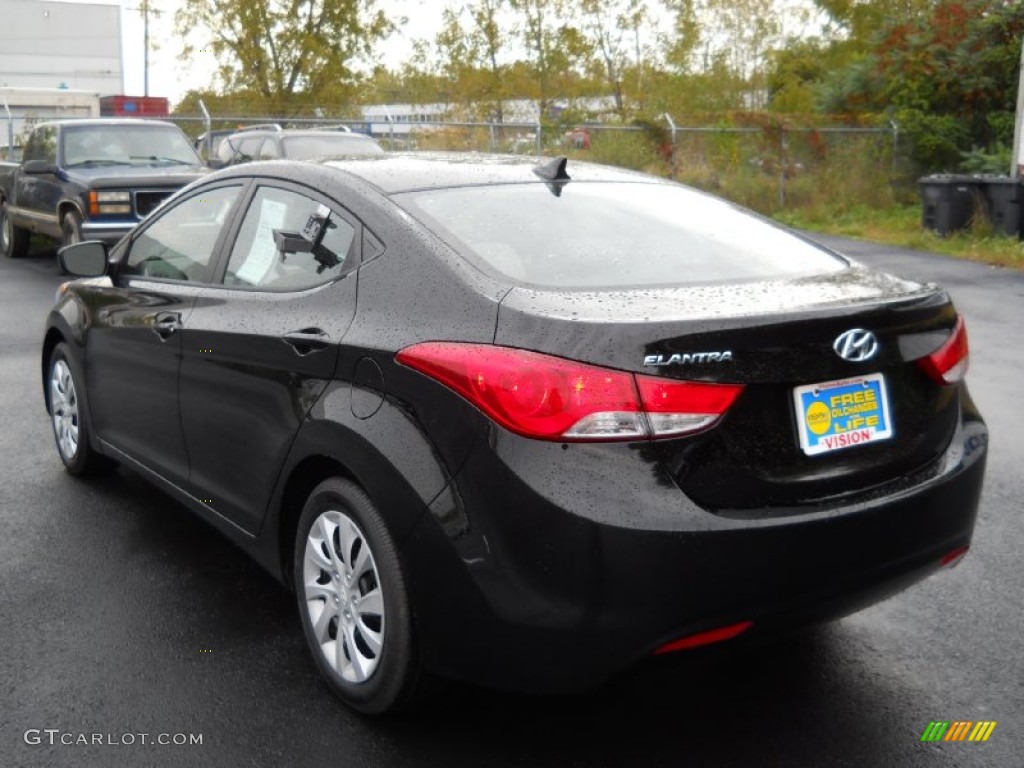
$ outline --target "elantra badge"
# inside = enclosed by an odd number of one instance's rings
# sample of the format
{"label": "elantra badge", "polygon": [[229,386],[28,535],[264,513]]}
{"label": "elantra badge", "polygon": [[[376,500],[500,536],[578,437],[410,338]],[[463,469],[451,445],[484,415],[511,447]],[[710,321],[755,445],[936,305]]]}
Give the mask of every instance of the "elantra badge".
{"label": "elantra badge", "polygon": [[877,353],[879,349],[879,344],[874,334],[866,329],[855,328],[842,333],[836,338],[833,347],[838,356],[850,362],[860,362],[872,359]]}
{"label": "elantra badge", "polygon": [[697,363],[725,362],[733,360],[731,349],[723,351],[713,351],[689,353],[677,353],[667,357],[659,354],[645,356],[643,366],[648,367],[659,367],[678,364],[683,365]]}

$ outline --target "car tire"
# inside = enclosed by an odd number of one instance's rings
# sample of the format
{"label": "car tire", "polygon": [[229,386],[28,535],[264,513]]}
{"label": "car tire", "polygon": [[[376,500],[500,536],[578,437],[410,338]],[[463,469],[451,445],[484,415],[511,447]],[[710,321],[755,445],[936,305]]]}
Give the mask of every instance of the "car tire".
{"label": "car tire", "polygon": [[415,647],[411,607],[397,548],[381,516],[366,492],[348,479],[330,478],[318,485],[307,498],[298,524],[293,565],[293,581],[303,630],[317,665],[333,691],[352,708],[367,714],[393,713],[410,705],[421,694],[425,680]]}
{"label": "car tire", "polygon": [[62,236],[62,245],[66,246],[82,242],[82,219],[78,212],[73,210],[69,210],[64,213],[61,220]]}
{"label": "car tire", "polygon": [[29,231],[16,226],[7,214],[6,205],[0,205],[0,250],[9,258],[22,258],[28,253],[30,236]]}
{"label": "car tire", "polygon": [[62,342],[55,347],[49,359],[47,383],[47,405],[58,453],[68,472],[73,475],[80,476],[100,473],[116,466],[116,462],[99,453],[92,447],[86,397],[82,372],[68,345]]}

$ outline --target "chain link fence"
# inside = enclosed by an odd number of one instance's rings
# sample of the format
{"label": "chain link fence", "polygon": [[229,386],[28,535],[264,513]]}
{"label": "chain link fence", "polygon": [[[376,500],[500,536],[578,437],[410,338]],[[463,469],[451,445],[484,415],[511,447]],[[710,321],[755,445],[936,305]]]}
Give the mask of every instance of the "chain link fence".
{"label": "chain link fence", "polygon": [[[363,117],[328,121],[373,136],[385,149],[393,151],[467,151],[537,155],[564,154],[573,159],[604,163],[669,177],[724,196],[765,213],[822,203],[883,206],[897,198],[912,199],[917,194],[909,162],[901,158],[900,135],[895,125],[883,128],[842,125],[804,126],[791,124],[760,114],[752,118],[757,124],[737,125],[685,126],[664,116],[660,122],[628,126],[603,124],[551,125],[523,122],[461,122],[422,120],[368,120]],[[275,121],[272,117],[227,117],[212,121],[197,117],[172,117],[190,135],[197,136],[208,129],[227,130]],[[325,126],[324,119],[291,119],[278,122],[285,128]]]}
{"label": "chain link fence", "polygon": [[[204,157],[210,156],[223,135],[257,125],[277,124],[284,128],[345,128],[373,136],[387,151],[468,151],[533,155],[564,154],[575,160],[598,162],[661,175],[710,191],[770,215],[784,209],[824,204],[883,206],[897,199],[911,200],[917,194],[909,164],[901,157],[900,136],[896,127],[866,127],[843,125],[808,126],[787,124],[781,117],[759,114],[715,125],[687,126],[664,115],[658,122],[635,125],[584,124],[555,126],[524,122],[456,122],[419,119],[315,118],[275,118],[271,116],[170,116],[194,142]],[[17,115],[25,128],[33,124],[33,115]]]}

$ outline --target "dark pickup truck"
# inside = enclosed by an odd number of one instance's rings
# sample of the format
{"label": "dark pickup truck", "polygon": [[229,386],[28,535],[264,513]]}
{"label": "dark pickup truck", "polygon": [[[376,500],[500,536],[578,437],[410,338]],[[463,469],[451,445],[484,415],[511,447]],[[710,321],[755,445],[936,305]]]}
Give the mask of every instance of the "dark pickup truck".
{"label": "dark pickup truck", "polygon": [[209,172],[181,130],[170,122],[115,119],[49,121],[36,126],[25,145],[21,163],[0,163],[0,250],[10,258],[26,255],[31,233],[52,237],[65,245],[88,239],[114,243],[178,189]]}

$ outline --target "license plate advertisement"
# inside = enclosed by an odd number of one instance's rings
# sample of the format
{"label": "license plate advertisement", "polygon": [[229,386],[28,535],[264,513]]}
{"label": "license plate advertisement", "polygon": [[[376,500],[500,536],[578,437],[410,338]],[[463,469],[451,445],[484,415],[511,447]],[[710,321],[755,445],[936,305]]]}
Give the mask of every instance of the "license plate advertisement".
{"label": "license plate advertisement", "polygon": [[884,377],[881,373],[797,387],[793,390],[801,448],[806,455],[816,455],[884,440],[894,435]]}

